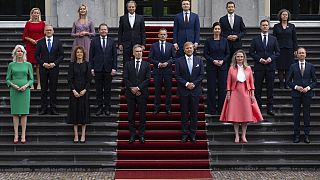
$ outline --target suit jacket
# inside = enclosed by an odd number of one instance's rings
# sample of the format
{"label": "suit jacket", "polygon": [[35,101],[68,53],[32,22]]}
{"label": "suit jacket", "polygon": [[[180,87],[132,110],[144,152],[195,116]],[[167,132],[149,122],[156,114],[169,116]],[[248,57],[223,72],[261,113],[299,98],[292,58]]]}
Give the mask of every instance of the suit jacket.
{"label": "suit jacket", "polygon": [[50,53],[49,52],[46,43],[46,39],[45,37],[43,38],[37,42],[35,54],[35,58],[38,64],[40,64],[40,67],[43,67],[43,64],[46,63],[54,63],[57,68],[62,61],[63,61],[64,57],[64,52],[61,41],[58,38],[54,37],[53,36],[52,47]]}
{"label": "suit jacket", "polygon": [[[227,80],[227,89],[228,91],[232,91],[236,88],[237,76],[238,72],[238,68],[233,66],[232,65],[229,69]],[[253,90],[255,89],[254,84],[254,82],[252,70],[250,66],[249,66],[245,69],[244,70],[246,81],[245,81],[247,89],[249,90]]]}
{"label": "suit jacket", "polygon": [[[211,37],[206,40],[204,48],[204,56],[206,60],[206,67],[207,71],[210,70],[215,70],[220,68],[220,70],[226,70],[228,69],[227,64],[230,64],[229,60],[230,54],[230,50],[228,44],[228,42],[226,38],[221,37],[221,39],[216,41],[213,37]],[[223,60],[223,64],[220,67],[213,64],[213,60]],[[218,44],[216,43],[214,42],[218,42]]]}
{"label": "suit jacket", "polygon": [[94,38],[91,42],[90,47],[89,60],[91,69],[94,69],[95,72],[105,72],[109,73],[113,69],[117,70],[117,54],[116,45],[113,39],[109,37],[107,37],[106,41],[106,47],[104,52],[102,47],[101,44],[100,36]]}
{"label": "suit jacket", "polygon": [[[176,79],[178,83],[178,87],[177,94],[180,96],[186,96],[190,95],[195,96],[201,96],[202,94],[202,89],[201,84],[204,77],[204,68],[202,59],[199,58],[195,56],[193,56],[193,67],[191,75],[190,75],[187,63],[185,56],[182,56],[175,61],[175,71]],[[195,86],[195,88],[191,90],[187,89],[185,85],[186,85],[187,82],[192,82]]]}
{"label": "suit jacket", "polygon": [[141,61],[141,63],[139,71],[138,76],[136,75],[135,64],[135,60],[131,60],[133,61],[130,61],[125,64],[124,73],[125,85],[126,89],[125,93],[127,97],[135,97],[135,95],[131,93],[131,87],[139,87],[140,90],[142,94],[140,95],[146,97],[149,95],[148,88],[149,82],[151,77],[150,66],[149,62],[143,61]]}
{"label": "suit jacket", "polygon": [[118,36],[118,41],[119,45],[129,46],[137,44],[144,45],[145,45],[146,41],[145,26],[144,17],[135,13],[135,20],[133,28],[131,28],[129,20],[129,16],[130,15],[126,14],[120,17],[119,23]]}
{"label": "suit jacket", "polygon": [[[263,44],[261,35],[259,35],[252,39],[251,46],[249,52],[250,56],[254,59],[255,62],[254,66],[254,70],[276,70],[276,61],[280,54],[280,51],[279,46],[277,40],[274,36],[270,35],[268,35],[267,47],[265,48]],[[260,59],[263,58],[263,59],[267,59],[269,57],[272,59],[271,63],[265,65],[265,64],[260,63]]]}
{"label": "suit jacket", "polygon": [[228,14],[224,16],[222,16],[219,20],[219,21],[221,25],[222,33],[221,31],[221,36],[227,38],[227,36],[232,35],[237,35],[238,37],[239,38],[235,41],[228,41],[231,48],[232,47],[236,48],[240,48],[242,47],[242,43],[241,40],[244,36],[246,32],[246,28],[244,23],[242,17],[235,14],[234,15],[234,23],[233,28],[230,26],[228,18]]}
{"label": "suit jacket", "polygon": [[[150,62],[154,65],[153,68],[153,73],[155,74],[159,74],[162,72],[165,74],[172,74],[172,64],[174,63],[174,59],[176,55],[174,47],[172,43],[166,42],[165,45],[165,52],[163,55],[160,50],[160,45],[159,41],[154,43],[151,46],[149,54],[149,58]],[[166,68],[158,68],[158,64],[161,63],[163,63],[167,61],[168,65]]]}
{"label": "suit jacket", "polygon": [[189,41],[190,42],[195,43],[199,43],[200,35],[200,27],[199,18],[198,14],[196,14],[192,12],[190,12],[189,20],[187,24],[185,24],[184,19],[184,13],[182,12],[177,14],[176,15],[174,19],[173,39],[173,43],[175,44],[176,42],[179,46],[179,48],[183,48],[184,43]]}
{"label": "suit jacket", "polygon": [[[310,63],[306,62],[303,76],[302,76],[300,71],[299,62],[298,62],[291,65],[288,75],[287,83],[288,85],[292,90],[291,94],[293,98],[294,97],[309,96],[314,96],[314,92],[313,90],[316,86],[317,84],[317,80],[315,72],[315,66]],[[312,89],[311,90],[304,94],[305,93],[300,93],[300,92],[294,89],[296,85],[304,87],[304,88],[308,86]]]}
{"label": "suit jacket", "polygon": [[273,28],[273,34],[277,39],[280,48],[292,49],[295,50],[298,48],[297,39],[296,33],[295,26],[294,24],[289,23],[286,29],[283,29],[282,25],[279,23],[277,24],[275,24]]}

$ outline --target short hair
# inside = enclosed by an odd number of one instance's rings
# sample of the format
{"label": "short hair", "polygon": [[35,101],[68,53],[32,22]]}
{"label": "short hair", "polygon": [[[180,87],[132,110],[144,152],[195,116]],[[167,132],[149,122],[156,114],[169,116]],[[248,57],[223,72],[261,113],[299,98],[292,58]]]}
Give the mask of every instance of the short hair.
{"label": "short hair", "polygon": [[51,26],[53,29],[53,25],[48,23],[46,25],[45,23],[45,28],[43,29],[46,29],[46,27]]}
{"label": "short hair", "polygon": [[226,8],[227,8],[229,4],[233,4],[235,8],[235,3],[232,1],[228,1],[226,4]]}
{"label": "short hair", "polygon": [[212,26],[212,29],[216,28],[214,27],[217,26],[219,25],[221,28],[221,26],[220,22],[214,22]]}
{"label": "short hair", "polygon": [[263,22],[268,22],[269,25],[270,23],[270,21],[266,19],[262,19],[260,22],[260,26]]}
{"label": "short hair", "polygon": [[181,0],[181,4],[183,1],[189,1],[187,2],[191,3],[191,0]]}
{"label": "short hair", "polygon": [[159,32],[162,31],[166,31],[167,33],[167,29],[165,28],[161,28],[160,27]]}
{"label": "short hair", "polygon": [[128,8],[128,4],[131,3],[132,3],[136,6],[134,7],[137,7],[137,3],[135,1],[131,0],[126,3],[126,7]]}
{"label": "short hair", "polygon": [[143,50],[143,46],[139,44],[135,44],[133,47],[133,53],[135,49],[138,48],[142,48]]}
{"label": "short hair", "polygon": [[289,10],[285,9],[281,9],[281,11],[280,9],[277,15],[279,21],[281,22],[282,21],[281,16],[283,12],[287,12],[288,14],[288,23],[291,18],[291,14]]}
{"label": "short hair", "polygon": [[23,45],[17,44],[19,45],[16,45],[12,52],[13,63],[14,62],[16,62],[16,53],[19,48],[21,49],[23,53],[23,57],[22,58],[25,63],[27,60],[26,53],[27,55],[27,53]]}
{"label": "short hair", "polygon": [[187,42],[185,43],[184,44],[184,50],[185,48],[185,47],[190,45],[193,46],[193,43],[191,42]]}
{"label": "short hair", "polygon": [[30,12],[30,17],[29,21],[33,20],[32,19],[32,15],[34,11],[38,10],[39,12],[39,16],[38,20],[41,21],[41,12],[39,8],[32,8]]}
{"label": "short hair", "polygon": [[302,47],[298,47],[297,50],[297,51],[301,49],[302,49],[306,52],[307,52],[306,48]]}
{"label": "short hair", "polygon": [[99,31],[101,27],[102,26],[106,26],[108,30],[108,25],[105,23],[101,23],[99,26]]}
{"label": "short hair", "polygon": [[85,4],[81,4],[78,9],[78,11],[77,11],[79,15],[79,20],[80,18],[80,9],[81,7],[85,7],[86,9],[86,18],[87,20],[88,9],[86,5]]}
{"label": "short hair", "polygon": [[242,53],[244,56],[244,60],[243,65],[244,69],[248,67],[249,66],[247,62],[247,57],[245,51],[241,49],[238,50],[233,54],[231,64],[232,67],[237,68],[237,66],[236,57],[237,53]]}
{"label": "short hair", "polygon": [[76,53],[79,48],[83,53],[83,61],[87,60],[86,59],[86,51],[84,47],[82,46],[76,46],[73,51],[73,59],[71,59],[71,61],[76,62],[77,58]]}

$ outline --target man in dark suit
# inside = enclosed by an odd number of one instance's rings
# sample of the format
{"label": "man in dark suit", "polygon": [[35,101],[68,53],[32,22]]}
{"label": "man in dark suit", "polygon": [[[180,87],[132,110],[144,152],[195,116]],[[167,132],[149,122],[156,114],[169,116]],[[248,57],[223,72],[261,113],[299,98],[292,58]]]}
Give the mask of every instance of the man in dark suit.
{"label": "man in dark suit", "polygon": [[50,102],[51,114],[54,115],[58,115],[56,108],[56,92],[58,80],[59,70],[59,64],[63,61],[64,57],[64,51],[61,43],[59,39],[53,36],[54,30],[52,25],[46,25],[44,31],[45,37],[38,41],[37,46],[36,44],[35,58],[37,62],[40,66],[40,71],[41,93],[41,110],[39,114],[42,115],[46,114],[48,111],[48,102],[47,98],[48,94],[48,87],[49,89]]}
{"label": "man in dark suit", "polygon": [[175,18],[174,19],[173,40],[174,46],[177,51],[177,57],[179,57],[184,56],[184,52],[183,47],[185,42],[190,42],[194,43],[194,48],[197,49],[199,43],[200,35],[200,29],[199,16],[196,14],[190,11],[190,0],[182,0],[182,6],[183,12],[176,14]]}
{"label": "man in dark suit", "polygon": [[235,9],[235,3],[231,1],[230,1],[226,3],[227,15],[224,16],[219,19],[220,25],[221,23],[221,30],[222,28],[221,36],[227,38],[228,40],[230,51],[230,57],[227,63],[228,67],[230,66],[232,55],[233,57],[234,52],[242,48],[242,44],[241,40],[244,36],[246,32],[245,24],[244,23],[242,17],[237,15],[234,13]]}
{"label": "man in dark suit", "polygon": [[[184,46],[185,56],[178,58],[175,62],[175,68],[176,78],[178,85],[177,94],[180,98],[180,103],[182,131],[182,137],[181,142],[183,143],[187,142],[188,138],[188,130],[189,132],[191,142],[196,143],[196,135],[198,115],[199,99],[202,94],[202,89],[201,85],[204,75],[204,68],[203,63],[201,59],[193,55],[194,47],[193,42],[186,42]],[[190,112],[190,127],[188,124],[188,118]]]}
{"label": "man in dark suit", "polygon": [[273,94],[274,84],[276,65],[276,61],[279,55],[280,55],[280,51],[279,46],[277,40],[274,36],[268,34],[269,26],[269,20],[261,20],[260,24],[261,34],[253,38],[249,52],[250,56],[254,59],[255,63],[254,64],[254,74],[255,96],[258,104],[261,110],[262,105],[261,96],[263,80],[266,79],[267,97],[267,114],[274,116],[273,107]]}
{"label": "man in dark suit", "polygon": [[306,143],[310,143],[309,137],[310,129],[310,108],[311,100],[314,95],[314,91],[312,90],[316,87],[317,81],[315,70],[315,66],[310,63],[306,62],[305,57],[306,59],[306,52],[305,48],[300,47],[297,51],[297,55],[299,62],[292,64],[290,68],[287,81],[288,85],[292,90],[291,94],[293,101],[293,108],[294,118],[293,116],[294,124],[294,134],[293,143],[300,143],[300,120],[301,104],[303,107],[304,131],[305,136],[303,141]]}
{"label": "man in dark suit", "polygon": [[117,63],[117,52],[115,43],[113,39],[107,36],[108,32],[108,28],[107,24],[103,23],[99,25],[99,32],[100,36],[95,38],[91,42],[90,47],[89,60],[91,68],[91,74],[95,77],[96,95],[98,106],[98,110],[96,114],[98,116],[104,113],[108,116],[110,115],[110,106],[111,90],[112,76],[116,75]]}
{"label": "man in dark suit", "polygon": [[158,114],[160,109],[160,104],[161,86],[162,82],[164,83],[166,98],[166,112],[167,114],[171,114],[171,103],[172,75],[172,65],[174,62],[175,54],[175,50],[172,43],[166,42],[167,36],[167,31],[164,27],[159,30],[158,38],[159,36],[159,42],[153,43],[151,46],[149,56],[150,61],[153,65],[153,72],[155,84],[155,95],[154,106],[155,104],[154,114]]}
{"label": "man in dark suit", "polygon": [[143,46],[138,44],[133,46],[133,54],[135,58],[133,61],[130,61],[125,64],[124,72],[125,88],[126,86],[125,94],[127,99],[128,111],[128,116],[130,135],[129,143],[133,143],[135,140],[135,133],[136,131],[135,126],[136,106],[138,107],[140,120],[139,125],[139,140],[141,144],[145,142],[144,134],[145,130],[146,112],[146,107],[148,95],[149,94],[148,89],[149,82],[151,77],[150,66],[148,62],[142,60]]}
{"label": "man in dark suit", "polygon": [[141,15],[136,14],[135,12],[137,5],[135,1],[128,1],[126,5],[128,12],[129,13],[122,16],[121,16],[119,21],[118,38],[119,49],[124,52],[123,53],[123,65],[124,67],[125,63],[131,60],[133,52],[132,51],[133,45],[138,44],[144,45],[143,46],[143,50],[144,48],[146,36],[145,31],[145,26],[144,17]]}

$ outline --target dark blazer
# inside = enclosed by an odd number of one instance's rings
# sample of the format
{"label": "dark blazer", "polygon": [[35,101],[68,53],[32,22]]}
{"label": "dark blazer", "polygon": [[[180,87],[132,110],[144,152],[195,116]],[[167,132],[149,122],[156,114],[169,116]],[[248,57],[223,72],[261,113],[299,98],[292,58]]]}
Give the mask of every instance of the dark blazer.
{"label": "dark blazer", "polygon": [[[160,45],[159,41],[154,43],[151,46],[149,54],[149,58],[150,62],[154,65],[153,68],[153,73],[155,74],[159,74],[162,72],[165,74],[172,74],[172,64],[174,63],[174,59],[176,55],[174,47],[172,43],[166,42],[165,45],[165,52],[163,55],[160,51]],[[158,68],[158,64],[161,63],[166,63],[164,62],[168,62],[168,66],[165,68]]]}
{"label": "dark blazer", "polygon": [[105,52],[103,52],[103,47],[102,49],[101,43],[100,36],[96,36],[91,42],[90,47],[89,60],[91,69],[94,69],[95,72],[101,72],[103,71],[109,73],[113,69],[117,70],[117,54],[116,45],[113,39],[109,37],[107,37]]}
{"label": "dark blazer", "polygon": [[242,43],[241,40],[244,36],[246,33],[246,28],[244,23],[242,17],[235,14],[234,15],[234,24],[232,29],[231,26],[230,26],[228,18],[228,14],[224,16],[222,16],[219,20],[219,21],[221,25],[222,33],[221,31],[221,36],[227,38],[227,36],[232,35],[237,35],[238,37],[238,39],[237,40],[233,42],[229,41],[229,45],[235,48],[240,48],[242,47]]}
{"label": "dark blazer", "polygon": [[[202,94],[202,89],[201,84],[204,77],[204,70],[203,61],[199,58],[195,56],[193,56],[193,67],[191,75],[190,75],[187,63],[185,56],[183,56],[175,60],[175,71],[176,79],[178,83],[178,87],[177,94],[180,96],[186,96],[190,95],[195,96],[201,96]],[[192,90],[187,89],[185,85],[186,85],[187,82],[192,82],[195,86],[196,87]]]}
{"label": "dark blazer", "polygon": [[[251,43],[251,46],[249,51],[249,55],[253,58],[255,62],[254,66],[254,70],[276,70],[276,61],[280,54],[280,50],[279,47],[277,40],[274,36],[270,35],[268,35],[268,40],[266,49],[263,44],[261,35],[257,35],[259,36],[254,37]],[[272,59],[271,63],[265,65],[259,62],[262,57],[263,59],[267,59],[269,57]]]}
{"label": "dark blazer", "polygon": [[277,24],[275,24],[273,28],[273,35],[277,38],[279,45],[280,48],[283,48],[297,50],[298,46],[296,33],[295,26],[294,24],[289,23],[286,29],[283,29],[282,25],[279,23]]}
{"label": "dark blazer", "polygon": [[[302,76],[300,71],[299,62],[292,64],[289,71],[287,83],[288,85],[292,90],[291,95],[293,96],[292,97],[311,96],[311,97],[314,96],[314,91],[312,90],[316,87],[317,83],[317,80],[315,72],[315,66],[310,63],[306,62],[303,76]],[[304,87],[304,88],[308,86],[312,89],[311,90],[304,94],[294,89],[294,88],[296,85]]]}
{"label": "dark blazer", "polygon": [[198,14],[191,12],[190,13],[188,24],[185,24],[184,20],[184,16],[183,12],[176,14],[175,18],[174,19],[173,40],[174,45],[176,42],[179,46],[179,48],[183,49],[183,46],[185,42],[199,43],[200,35],[200,27],[199,18]]}
{"label": "dark blazer", "polygon": [[[229,60],[230,54],[230,50],[229,48],[227,39],[222,37],[221,38],[220,40],[214,40],[212,36],[205,41],[204,52],[204,56],[206,60],[206,69],[209,70],[215,70],[218,68],[220,68],[222,70],[226,70],[228,69],[227,64],[230,64]],[[222,60],[224,61],[222,65],[220,67],[213,64],[213,60],[218,60],[216,59]]]}
{"label": "dark blazer", "polygon": [[37,42],[35,54],[35,58],[38,64],[40,64],[40,67],[43,67],[43,64],[46,63],[54,63],[57,68],[62,61],[63,61],[64,57],[64,52],[61,41],[58,38],[54,37],[53,38],[52,47],[50,53],[49,52],[46,43],[46,39],[45,37],[43,38]]}
{"label": "dark blazer", "polygon": [[131,28],[129,20],[129,16],[130,15],[126,14],[120,17],[119,23],[118,36],[118,44],[126,46],[127,45],[134,45],[136,44],[145,45],[146,41],[145,42],[146,37],[145,30],[145,26],[144,17],[135,13],[135,20],[133,28]]}
{"label": "dark blazer", "polygon": [[150,66],[149,62],[143,61],[141,63],[138,75],[138,78],[136,75],[135,65],[135,61],[133,59],[132,61],[128,61],[125,65],[124,72],[125,85],[126,89],[125,94],[127,97],[134,97],[136,96],[132,94],[131,91],[130,87],[139,87],[140,90],[142,94],[140,95],[147,97],[149,93],[148,91],[148,87],[151,76],[151,73]]}

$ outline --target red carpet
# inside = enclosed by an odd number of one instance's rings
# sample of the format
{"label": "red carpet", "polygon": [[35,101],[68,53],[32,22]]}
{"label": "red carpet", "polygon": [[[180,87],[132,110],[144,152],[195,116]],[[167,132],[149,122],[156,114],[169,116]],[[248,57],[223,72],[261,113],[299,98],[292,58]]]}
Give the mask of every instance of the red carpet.
{"label": "red carpet", "polygon": [[[199,112],[198,119],[199,117],[196,145],[190,142],[184,143],[180,143],[181,135],[181,130],[179,97],[175,95],[177,82],[173,79],[171,116],[165,113],[165,97],[164,88],[162,91],[160,113],[156,115],[153,114],[154,108],[154,81],[152,77],[149,89],[150,95],[147,103],[147,117],[145,137],[146,141],[145,144],[141,144],[137,141],[132,144],[128,144],[129,134],[127,118],[128,119],[126,99],[124,95],[124,88],[122,89],[120,99],[120,104],[118,128],[117,157],[115,179],[198,179],[203,179],[212,180],[213,178],[210,172],[208,146],[203,100],[203,98],[200,99]],[[159,27],[146,27],[147,35],[147,42],[144,60],[149,60],[145,57],[149,54],[149,49],[152,43],[158,40],[157,36]],[[172,41],[172,26],[168,28],[169,43]],[[136,126],[138,126],[139,114],[136,115]],[[153,68],[151,64],[151,69]]]}

